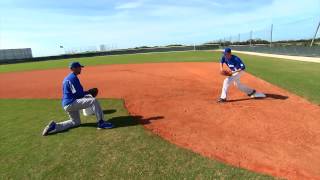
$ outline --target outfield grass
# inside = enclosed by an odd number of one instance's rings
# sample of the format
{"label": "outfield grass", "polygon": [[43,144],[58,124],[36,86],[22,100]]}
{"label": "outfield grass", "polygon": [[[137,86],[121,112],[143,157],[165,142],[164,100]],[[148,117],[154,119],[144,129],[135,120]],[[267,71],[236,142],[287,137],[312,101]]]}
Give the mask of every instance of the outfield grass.
{"label": "outfield grass", "polygon": [[247,71],[252,74],[280,87],[296,94],[307,99],[313,103],[320,104],[320,63],[307,62],[295,61],[290,60],[273,58],[256,56],[239,54],[239,55],[245,62],[247,67]]}
{"label": "outfield grass", "polygon": [[110,64],[126,64],[143,63],[166,62],[192,62],[211,61],[218,58],[218,54],[207,51],[188,51],[184,52],[157,53],[134,54],[124,55],[102,56],[93,57],[85,58],[81,58],[61,60],[56,60],[36,62],[25,63],[4,65],[0,65],[0,73],[9,72],[45,69],[62,68],[67,67],[69,63],[74,61],[78,61],[83,64],[89,66],[93,65]]}
{"label": "outfield grass", "polygon": [[213,160],[208,159],[189,151],[175,146],[157,136],[152,134],[144,129],[134,118],[130,117],[123,105],[123,100],[102,100],[102,105],[106,110],[106,117],[118,127],[111,130],[96,130],[94,117],[82,117],[82,127],[69,130],[67,133],[62,133],[45,137],[40,136],[41,131],[48,121],[52,119],[61,121],[67,118],[61,107],[59,100],[0,100],[1,107],[0,110],[1,118],[0,135],[1,139],[0,144],[0,179],[142,179],[232,179],[273,179],[271,177],[258,174],[242,169],[229,166]]}
{"label": "outfield grass", "polygon": [[[305,62],[293,61],[289,60],[266,57],[247,55],[238,55],[243,59],[247,66],[247,71],[269,82],[303,97],[314,103],[320,103],[320,63]],[[155,53],[149,54],[139,54],[115,56],[104,56],[85,58],[62,60],[58,60],[17,64],[3,65],[0,66],[0,73],[21,71],[42,69],[63,68],[67,67],[70,61],[79,61],[85,65],[117,64],[139,63],[170,62],[218,62],[221,55],[221,52],[199,51],[190,51],[186,52]]]}

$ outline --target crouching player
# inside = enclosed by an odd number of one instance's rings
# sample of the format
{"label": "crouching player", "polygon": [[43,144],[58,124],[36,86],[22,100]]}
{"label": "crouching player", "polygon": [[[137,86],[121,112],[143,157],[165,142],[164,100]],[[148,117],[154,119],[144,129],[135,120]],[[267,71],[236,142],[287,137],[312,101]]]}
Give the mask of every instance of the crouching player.
{"label": "crouching player", "polygon": [[113,124],[105,121],[103,111],[98,101],[94,96],[97,94],[93,95],[88,91],[84,91],[79,79],[78,80],[78,75],[80,74],[83,67],[79,62],[72,62],[69,67],[72,72],[63,80],[63,93],[62,104],[63,108],[68,114],[70,119],[66,121],[57,123],[52,121],[45,127],[42,133],[43,137],[49,134],[60,132],[71,128],[79,126],[81,124],[80,115],[80,110],[85,109],[91,107],[94,112],[96,116],[98,129],[108,129],[113,128]]}
{"label": "crouching player", "polygon": [[[245,65],[240,58],[234,55],[232,55],[231,50],[230,48],[226,48],[224,51],[224,55],[221,59],[220,69],[221,73],[227,75],[228,77],[224,79],[221,95],[218,101],[220,103],[226,102],[227,100],[227,95],[229,86],[233,83],[239,90],[246,94],[250,97],[252,97],[256,94],[256,90],[253,89],[248,87],[240,82],[240,79],[243,74],[245,69]],[[224,71],[223,67],[225,63],[231,71],[230,74],[226,74],[225,69]]]}

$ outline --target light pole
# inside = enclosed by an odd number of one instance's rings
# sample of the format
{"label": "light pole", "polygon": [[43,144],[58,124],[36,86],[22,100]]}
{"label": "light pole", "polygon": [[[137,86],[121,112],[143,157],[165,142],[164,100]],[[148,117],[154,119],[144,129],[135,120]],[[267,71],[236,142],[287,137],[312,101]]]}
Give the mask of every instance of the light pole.
{"label": "light pole", "polygon": [[320,20],[319,22],[315,32],[314,36],[310,45],[310,47],[312,47],[314,43],[314,41],[316,37],[319,30],[320,24]]}
{"label": "light pole", "polygon": [[271,24],[271,28],[270,37],[270,49],[272,47],[273,35],[273,24]]}
{"label": "light pole", "polygon": [[61,54],[65,55],[66,53],[66,52],[63,45],[60,45],[59,48],[63,50],[63,53]]}
{"label": "light pole", "polygon": [[2,47],[2,17],[0,17],[0,50]]}
{"label": "light pole", "polygon": [[252,39],[253,33],[251,29],[250,34],[250,46],[252,46]]}

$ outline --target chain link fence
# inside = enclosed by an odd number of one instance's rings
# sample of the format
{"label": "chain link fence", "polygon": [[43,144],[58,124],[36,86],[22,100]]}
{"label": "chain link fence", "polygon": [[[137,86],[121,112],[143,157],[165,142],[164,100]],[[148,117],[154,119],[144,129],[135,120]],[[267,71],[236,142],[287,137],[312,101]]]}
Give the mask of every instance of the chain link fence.
{"label": "chain link fence", "polygon": [[227,36],[213,41],[213,43],[218,43],[226,45],[260,45],[262,44],[272,46],[273,44],[284,45],[295,45],[310,46],[313,38],[315,38],[314,46],[320,46],[320,32],[317,33],[320,22],[320,18],[311,17],[313,18],[306,18],[281,24],[275,23],[267,25],[265,28],[258,29],[254,29],[250,31],[246,32],[241,32]]}
{"label": "chain link fence", "polygon": [[244,33],[240,33],[226,37],[213,41],[213,43],[219,43],[223,47],[227,46],[231,47],[235,50],[256,52],[276,54],[289,55],[299,56],[320,57],[320,34],[319,30],[320,24],[320,18],[311,17],[280,24],[275,23],[271,24],[264,28],[250,31]]}

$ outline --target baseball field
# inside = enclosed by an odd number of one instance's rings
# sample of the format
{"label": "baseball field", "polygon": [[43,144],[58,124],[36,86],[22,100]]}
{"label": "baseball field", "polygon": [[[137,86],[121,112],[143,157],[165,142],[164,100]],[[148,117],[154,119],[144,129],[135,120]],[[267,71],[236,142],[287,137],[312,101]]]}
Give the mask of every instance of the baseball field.
{"label": "baseball field", "polygon": [[[248,98],[232,87],[230,91],[230,102],[217,105],[216,100],[219,96],[223,78],[218,72],[218,62],[222,53],[209,51],[189,52],[178,52],[109,56],[25,63],[0,66],[0,171],[1,179],[274,179],[278,178],[293,179],[320,179],[320,125],[319,120],[320,106],[320,63],[304,62],[266,57],[239,54],[246,64],[248,70],[241,81],[267,94],[267,98],[258,100]],[[61,81],[69,73],[68,64],[73,61],[77,61],[86,66],[79,78],[85,88],[98,87],[100,91],[99,98],[108,120],[115,124],[116,128],[109,130],[97,130],[94,117],[82,117],[82,125],[78,128],[46,137],[41,137],[41,131],[50,120],[63,121],[68,117],[61,107]]]}

